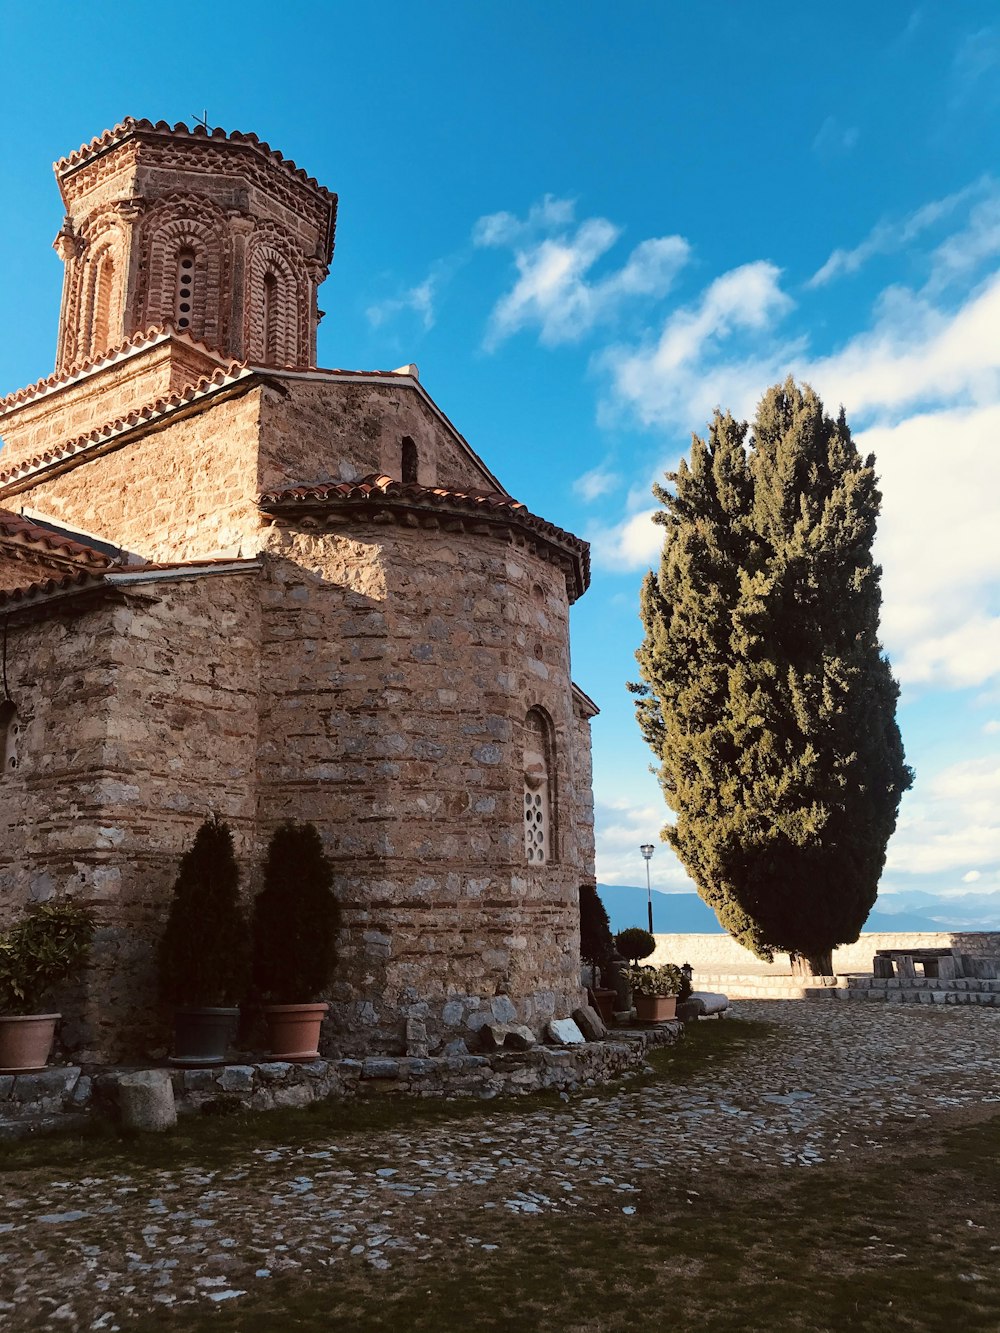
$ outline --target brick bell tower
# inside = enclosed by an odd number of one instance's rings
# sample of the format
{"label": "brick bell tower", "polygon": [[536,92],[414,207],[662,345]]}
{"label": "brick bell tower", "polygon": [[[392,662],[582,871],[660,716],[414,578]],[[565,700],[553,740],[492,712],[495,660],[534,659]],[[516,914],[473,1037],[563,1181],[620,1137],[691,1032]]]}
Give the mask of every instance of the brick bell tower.
{"label": "brick bell tower", "polygon": [[128,119],[53,166],[67,213],[54,245],[65,265],[56,372],[63,376],[152,328],[172,327],[226,357],[259,365],[310,368],[316,366],[317,288],[327,275],[333,252],[337,197],[253,135]]}

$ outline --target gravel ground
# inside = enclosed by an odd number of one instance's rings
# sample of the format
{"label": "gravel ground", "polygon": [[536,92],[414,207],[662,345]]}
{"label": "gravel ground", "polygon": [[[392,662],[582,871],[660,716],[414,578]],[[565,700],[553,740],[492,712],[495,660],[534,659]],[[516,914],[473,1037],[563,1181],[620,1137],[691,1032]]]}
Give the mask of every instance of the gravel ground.
{"label": "gravel ground", "polygon": [[1000,1111],[1000,1010],[847,1004],[824,1000],[739,1002],[737,1014],[778,1024],[777,1038],[750,1047],[704,1075],[696,1090],[657,1083],[609,1097],[575,1098],[563,1114],[542,1108],[479,1117],[296,1148],[249,1150],[243,1162],[215,1171],[190,1166],[125,1174],[51,1176],[37,1170],[0,1176],[0,1328],[127,1329],[129,1316],[163,1304],[232,1300],[285,1269],[331,1268],[347,1256],[386,1270],[400,1253],[433,1260],[443,1222],[470,1246],[490,1249],[490,1212],[633,1211],[647,1173],[682,1168],[686,1176],[736,1166],[801,1169],[874,1151],[927,1120]]}

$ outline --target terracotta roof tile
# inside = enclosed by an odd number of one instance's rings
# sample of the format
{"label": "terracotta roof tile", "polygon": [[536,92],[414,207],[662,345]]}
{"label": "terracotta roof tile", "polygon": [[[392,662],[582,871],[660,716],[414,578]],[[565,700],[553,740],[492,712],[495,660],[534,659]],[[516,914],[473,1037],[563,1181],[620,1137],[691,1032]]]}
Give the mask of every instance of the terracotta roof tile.
{"label": "terracotta roof tile", "polygon": [[564,567],[571,600],[581,595],[589,585],[590,571],[589,546],[587,542],[533,514],[521,503],[502,493],[492,492],[456,491],[402,482],[381,474],[372,474],[354,481],[301,485],[263,493],[257,501],[265,511],[278,515],[315,510],[348,508],[371,516],[417,511],[432,514],[436,511],[468,522],[485,521],[495,527],[507,526],[524,536],[536,539]]}
{"label": "terracotta roof tile", "polygon": [[172,125],[165,121],[153,122],[144,118],[128,117],[118,124],[53,164],[56,175],[65,174],[91,157],[134,135],[148,134],[180,136],[194,139],[222,141],[247,146],[297,178],[304,184],[327,198],[336,199],[335,193],[321,185],[291,160],[252,133],[228,132],[218,126],[207,130],[202,124],[191,128],[181,121]]}
{"label": "terracotta roof tile", "polygon": [[24,549],[41,556],[76,563],[87,569],[95,570],[108,568],[115,563],[111,557],[64,534],[42,525],[6,509],[0,509],[0,547],[11,546]]}
{"label": "terracotta roof tile", "polygon": [[62,578],[50,578],[39,580],[8,590],[0,590],[0,609],[11,609],[69,592],[104,585],[103,575],[84,569],[65,574]]}

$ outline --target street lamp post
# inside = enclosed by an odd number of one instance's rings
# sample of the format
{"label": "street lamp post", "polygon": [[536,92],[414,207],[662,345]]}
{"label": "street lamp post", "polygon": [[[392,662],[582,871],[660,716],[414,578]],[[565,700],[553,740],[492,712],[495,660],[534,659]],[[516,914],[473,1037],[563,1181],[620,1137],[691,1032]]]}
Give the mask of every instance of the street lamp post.
{"label": "street lamp post", "polygon": [[641,853],[645,861],[646,865],[648,909],[648,929],[650,934],[653,934],[653,913],[651,897],[650,874],[650,863],[655,847],[651,844],[643,844],[640,848]]}

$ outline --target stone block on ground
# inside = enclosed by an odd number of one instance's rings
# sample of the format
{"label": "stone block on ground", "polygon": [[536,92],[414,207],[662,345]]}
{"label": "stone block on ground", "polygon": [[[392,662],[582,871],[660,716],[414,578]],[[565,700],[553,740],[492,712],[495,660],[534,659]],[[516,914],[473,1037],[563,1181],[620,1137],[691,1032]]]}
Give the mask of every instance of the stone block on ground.
{"label": "stone block on ground", "polygon": [[696,991],[692,993],[691,999],[700,1000],[704,1007],[703,1014],[707,1016],[724,1013],[729,1008],[729,1000],[726,995],[719,993]]}
{"label": "stone block on ground", "polygon": [[686,1001],[679,1002],[676,1008],[676,1017],[685,1023],[695,1020],[705,1014],[705,1006],[703,1001],[693,996]]}
{"label": "stone block on ground", "polygon": [[573,1010],[572,1018],[588,1041],[598,1041],[606,1038],[608,1030],[603,1020],[594,1008],[588,1004]]}
{"label": "stone block on ground", "polygon": [[582,1044],[585,1040],[583,1034],[573,1018],[552,1018],[546,1026],[546,1038],[554,1044],[564,1046]]}
{"label": "stone block on ground", "polygon": [[145,1070],[123,1075],[118,1079],[118,1097],[123,1126],[145,1132],[160,1132],[175,1127],[177,1119],[172,1080],[167,1070]]}
{"label": "stone block on ground", "polygon": [[536,1039],[530,1028],[524,1025],[510,1023],[488,1022],[481,1027],[479,1035],[483,1048],[488,1051],[506,1050],[513,1051],[527,1051],[535,1045]]}

